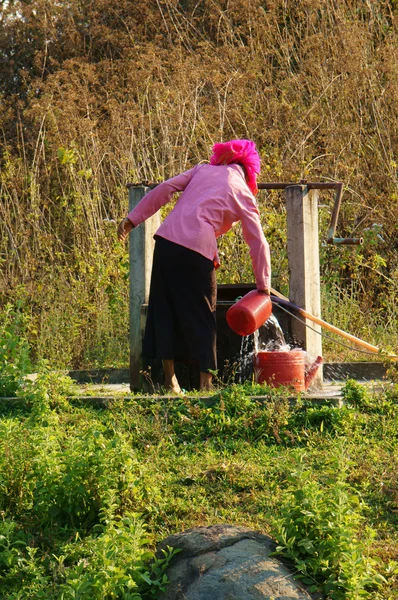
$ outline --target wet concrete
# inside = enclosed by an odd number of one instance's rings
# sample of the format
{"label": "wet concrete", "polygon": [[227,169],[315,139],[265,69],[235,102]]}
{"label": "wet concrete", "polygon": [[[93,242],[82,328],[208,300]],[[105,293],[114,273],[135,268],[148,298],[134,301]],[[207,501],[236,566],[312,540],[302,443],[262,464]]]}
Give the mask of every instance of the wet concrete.
{"label": "wet concrete", "polygon": [[[68,398],[72,403],[85,404],[105,408],[122,399],[124,402],[146,400],[151,397],[161,400],[175,399],[177,395],[160,393],[146,394],[132,394],[128,383],[96,384],[90,383],[88,384],[80,384],[78,392],[75,396]],[[302,400],[309,401],[315,405],[324,405],[340,407],[344,405],[344,400],[342,390],[345,382],[324,382],[322,388],[299,393],[293,393],[287,396],[289,403],[293,406]],[[217,391],[210,395],[203,395],[186,392],[183,396],[194,401],[199,401],[208,406],[215,405],[219,399]],[[388,382],[375,380],[361,383],[375,393],[379,393],[385,390],[390,384]],[[252,396],[253,400],[266,403],[271,398],[268,394]],[[23,398],[8,397],[10,398],[0,398],[0,403],[21,402]]]}
{"label": "wet concrete", "polygon": [[[355,362],[351,363],[323,363],[323,370],[324,382],[327,385],[333,382],[342,382],[348,379],[354,379],[358,381],[365,381],[383,380],[386,376],[386,368],[383,363],[375,362]],[[123,385],[128,385],[129,379],[129,369],[97,369],[73,371],[69,371],[68,375],[78,383],[83,384],[91,383],[96,384]]]}

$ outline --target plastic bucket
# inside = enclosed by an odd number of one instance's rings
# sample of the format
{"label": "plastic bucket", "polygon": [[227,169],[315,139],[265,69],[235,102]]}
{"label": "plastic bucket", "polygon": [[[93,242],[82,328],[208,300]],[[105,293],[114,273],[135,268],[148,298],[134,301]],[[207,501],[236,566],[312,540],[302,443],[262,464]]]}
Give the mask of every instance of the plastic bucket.
{"label": "plastic bucket", "polygon": [[266,383],[272,387],[287,386],[294,387],[296,391],[306,391],[305,366],[305,352],[301,350],[293,350],[285,352],[271,351],[258,352],[254,357],[254,370],[257,383]]}
{"label": "plastic bucket", "polygon": [[252,334],[263,325],[272,313],[272,304],[270,296],[257,290],[253,290],[248,293],[229,309],[226,315],[226,319],[228,324],[234,332],[242,336],[247,336]]}

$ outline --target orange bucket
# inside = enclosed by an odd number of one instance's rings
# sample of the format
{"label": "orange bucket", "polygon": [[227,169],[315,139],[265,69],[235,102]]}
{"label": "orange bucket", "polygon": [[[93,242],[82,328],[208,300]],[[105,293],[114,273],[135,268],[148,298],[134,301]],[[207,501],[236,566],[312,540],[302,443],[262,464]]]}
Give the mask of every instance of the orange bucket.
{"label": "orange bucket", "polygon": [[257,290],[252,290],[227,310],[226,319],[228,324],[234,332],[242,336],[247,336],[252,334],[262,326],[272,314],[272,303],[269,295]]}
{"label": "orange bucket", "polygon": [[303,391],[307,390],[317,371],[322,362],[322,357],[318,356],[314,362],[306,372],[305,361],[306,353],[302,350],[292,350],[285,352],[281,351],[259,352],[254,355],[254,366],[256,381],[259,383],[266,383],[271,386],[275,387],[284,386],[294,387],[295,391]]}

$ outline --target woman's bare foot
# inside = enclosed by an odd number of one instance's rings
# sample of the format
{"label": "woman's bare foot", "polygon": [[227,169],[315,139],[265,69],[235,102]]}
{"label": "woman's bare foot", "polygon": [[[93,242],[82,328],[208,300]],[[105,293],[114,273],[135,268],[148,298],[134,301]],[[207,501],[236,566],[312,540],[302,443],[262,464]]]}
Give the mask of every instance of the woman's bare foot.
{"label": "woman's bare foot", "polygon": [[174,376],[171,380],[172,381],[165,381],[165,386],[166,390],[173,392],[173,393],[178,395],[182,395],[182,391],[180,387],[179,383],[175,375]]}
{"label": "woman's bare foot", "polygon": [[174,360],[164,359],[162,361],[165,377],[165,386],[166,390],[170,391],[181,396],[182,392],[178,380],[175,374],[174,365]]}
{"label": "woman's bare foot", "polygon": [[205,390],[209,391],[213,389],[212,380],[212,376],[210,373],[200,372],[200,390]]}

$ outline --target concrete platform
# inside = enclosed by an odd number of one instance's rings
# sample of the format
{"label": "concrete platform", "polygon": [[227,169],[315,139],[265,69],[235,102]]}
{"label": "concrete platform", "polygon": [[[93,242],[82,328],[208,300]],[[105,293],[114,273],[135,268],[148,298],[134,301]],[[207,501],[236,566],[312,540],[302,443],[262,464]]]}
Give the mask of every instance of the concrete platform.
{"label": "concrete platform", "polygon": [[[69,398],[71,402],[104,407],[111,405],[114,401],[122,399],[126,402],[143,400],[149,397],[155,397],[159,400],[176,398],[176,395],[144,394],[132,394],[128,383],[91,383],[79,383],[79,393],[75,396]],[[345,384],[344,380],[335,381],[325,380],[321,389],[311,389],[306,392],[292,394],[287,398],[292,405],[297,403],[298,399],[321,405],[343,406],[344,402],[342,391]],[[374,392],[378,393],[383,391],[390,384],[385,380],[380,379],[368,380],[354,378]],[[218,397],[217,391],[210,395],[199,395],[195,393],[186,392],[184,397],[200,401],[210,406],[217,403]],[[19,397],[0,398],[0,404],[21,401]],[[269,400],[269,396],[252,396],[253,399],[265,402]],[[354,372],[345,365],[340,365],[340,370],[335,372]],[[369,374],[369,370],[362,371]],[[104,372],[102,370],[101,378]]]}
{"label": "concrete platform", "polygon": [[[129,393],[129,386],[126,384],[111,384],[103,385],[91,385],[86,388],[86,393],[90,389],[90,395],[85,395],[85,385],[82,386],[82,395],[77,396],[70,399],[73,402],[86,404],[105,408],[117,400],[123,399],[127,403],[132,400],[136,402],[150,398],[155,398],[160,401],[165,400],[175,399],[179,396],[173,395],[160,395],[150,394],[142,395]],[[344,386],[344,382],[325,382],[321,389],[315,390],[311,390],[297,394],[288,396],[289,403],[293,406],[300,400],[307,401],[315,405],[323,405],[340,407],[344,405],[342,390]],[[206,395],[190,394],[188,391],[184,397],[193,401],[199,400],[206,405],[210,406],[215,405],[218,401],[218,392],[211,395]],[[380,381],[369,381],[362,384],[367,386],[373,393],[379,393],[383,391],[388,384]],[[250,398],[264,403],[270,400],[268,395],[260,396],[257,395]]]}
{"label": "concrete platform", "polygon": [[[92,385],[82,386],[81,394],[70,398],[71,402],[87,404],[106,408],[116,401],[120,401],[121,399],[127,403],[133,400],[136,402],[150,398],[155,398],[160,401],[176,399],[179,396],[167,394],[162,395],[150,394],[142,395],[130,393],[128,384],[110,384],[106,385],[100,384],[98,385]],[[345,383],[328,383],[318,390],[311,390],[298,394],[288,396],[288,401],[294,406],[300,400],[308,401],[316,405],[327,405],[339,407],[344,404],[342,389]],[[206,405],[210,406],[215,405],[218,401],[218,392],[211,395],[206,395],[190,394],[188,391],[183,397],[193,401],[199,400]],[[367,382],[365,385],[375,392],[381,392],[383,388],[382,382]],[[269,395],[261,396],[257,395],[252,397],[253,400],[265,402],[269,401]]]}
{"label": "concrete platform", "polygon": [[[384,364],[380,362],[365,362],[337,363],[331,362],[323,364],[323,375],[325,383],[332,382],[340,382],[350,378],[360,381],[364,381],[383,380],[386,376],[386,368]],[[89,370],[69,371],[67,374],[79,384],[87,383],[104,384],[128,384],[130,379],[130,373],[128,368],[123,369],[95,369]]]}

